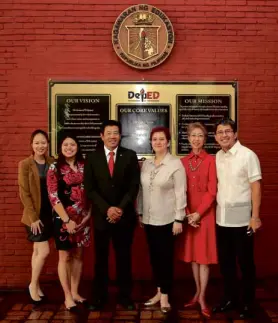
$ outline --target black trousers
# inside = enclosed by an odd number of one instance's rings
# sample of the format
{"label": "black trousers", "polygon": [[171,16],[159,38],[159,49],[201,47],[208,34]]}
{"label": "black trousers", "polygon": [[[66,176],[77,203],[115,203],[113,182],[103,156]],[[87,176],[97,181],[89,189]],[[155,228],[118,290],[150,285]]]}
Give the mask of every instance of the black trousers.
{"label": "black trousers", "polygon": [[115,253],[116,263],[116,269],[117,283],[119,290],[119,298],[129,298],[132,290],[132,279],[131,256],[131,248],[132,246],[134,229],[135,225],[120,227],[116,225],[111,225],[111,228],[106,230],[94,230],[95,252],[96,253],[95,268],[95,280],[94,284],[95,290],[94,298],[107,298],[108,294],[109,271],[108,269],[109,249],[110,241],[112,238],[112,242]]}
{"label": "black trousers", "polygon": [[238,263],[242,276],[243,302],[246,304],[250,304],[254,302],[255,296],[255,287],[256,271],[254,262],[253,241],[253,236],[247,236],[247,227],[222,227],[217,225],[218,254],[219,258],[220,269],[224,279],[224,291],[226,300],[233,300],[237,302],[239,297],[237,274],[237,261]]}
{"label": "black trousers", "polygon": [[151,264],[155,281],[157,287],[160,287],[161,293],[165,294],[169,294],[172,286],[173,276],[173,266],[174,244],[174,236],[172,232],[173,223],[168,224],[160,226],[148,225],[144,225],[148,244],[149,248]]}

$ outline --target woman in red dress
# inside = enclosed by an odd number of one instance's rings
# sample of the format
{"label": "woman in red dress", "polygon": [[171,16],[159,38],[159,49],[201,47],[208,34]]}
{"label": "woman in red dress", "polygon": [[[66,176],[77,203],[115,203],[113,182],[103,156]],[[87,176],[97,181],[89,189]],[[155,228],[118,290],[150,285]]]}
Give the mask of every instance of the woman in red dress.
{"label": "woman in red dress", "polygon": [[91,212],[86,201],[83,182],[84,174],[84,162],[77,139],[71,135],[66,135],[61,142],[58,160],[50,166],[47,176],[47,185],[49,198],[54,210],[54,235],[56,248],[59,252],[58,274],[65,296],[65,307],[69,310],[74,312],[77,308],[76,303],[84,303],[86,300],[78,294],[78,290],[82,269],[82,255],[83,247],[89,246],[90,242],[90,228],[88,223]]}
{"label": "woman in red dress", "polygon": [[203,125],[197,122],[189,124],[187,131],[189,140],[192,150],[190,154],[181,160],[186,170],[188,191],[187,192],[187,206],[186,211],[189,225],[184,236],[183,247],[180,257],[183,261],[191,263],[194,278],[196,286],[196,292],[190,303],[183,305],[186,307],[193,306],[198,303],[200,304],[202,313],[205,317],[210,317],[210,312],[206,304],[205,295],[207,285],[209,277],[209,265],[217,263],[216,235],[215,230],[215,202],[217,186],[215,158],[207,153],[203,148],[207,135],[207,131]]}

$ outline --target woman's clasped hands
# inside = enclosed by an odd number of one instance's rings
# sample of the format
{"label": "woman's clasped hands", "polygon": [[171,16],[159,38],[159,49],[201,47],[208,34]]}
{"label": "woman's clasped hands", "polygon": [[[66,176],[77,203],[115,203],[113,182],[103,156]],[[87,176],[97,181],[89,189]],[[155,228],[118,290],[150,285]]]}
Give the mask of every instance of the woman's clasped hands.
{"label": "woman's clasped hands", "polygon": [[78,232],[84,229],[84,228],[87,224],[91,216],[91,215],[89,212],[88,214],[84,216],[80,224],[76,225],[75,230],[77,232]]}
{"label": "woman's clasped hands", "polygon": [[76,222],[70,219],[68,223],[66,223],[66,228],[69,234],[73,234],[76,233],[76,229],[77,225]]}
{"label": "woman's clasped hands", "polygon": [[199,213],[197,212],[192,213],[187,215],[186,216],[188,220],[188,224],[189,224],[194,227],[197,228],[200,226],[200,221],[201,217]]}

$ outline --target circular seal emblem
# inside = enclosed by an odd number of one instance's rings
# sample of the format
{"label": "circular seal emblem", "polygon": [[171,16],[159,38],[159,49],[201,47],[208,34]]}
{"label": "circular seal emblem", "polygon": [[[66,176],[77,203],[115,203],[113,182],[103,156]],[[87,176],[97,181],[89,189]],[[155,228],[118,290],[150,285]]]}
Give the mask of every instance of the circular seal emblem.
{"label": "circular seal emblem", "polygon": [[112,38],[113,48],[122,61],[134,68],[141,69],[149,69],[155,67],[165,61],[170,54],[174,44],[174,32],[172,24],[166,14],[159,9],[150,5],[142,4],[129,7],[119,15],[113,27],[112,34]]}

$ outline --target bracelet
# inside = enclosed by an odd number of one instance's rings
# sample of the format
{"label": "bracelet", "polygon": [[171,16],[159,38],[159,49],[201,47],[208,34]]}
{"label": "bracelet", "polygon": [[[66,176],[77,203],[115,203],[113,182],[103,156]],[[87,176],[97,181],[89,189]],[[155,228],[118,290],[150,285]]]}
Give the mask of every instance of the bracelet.
{"label": "bracelet", "polygon": [[176,219],[175,218],[174,222],[181,223],[183,223],[185,221]]}
{"label": "bracelet", "polygon": [[71,220],[69,217],[67,221],[63,221],[63,223],[68,224]]}

